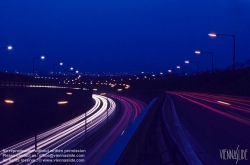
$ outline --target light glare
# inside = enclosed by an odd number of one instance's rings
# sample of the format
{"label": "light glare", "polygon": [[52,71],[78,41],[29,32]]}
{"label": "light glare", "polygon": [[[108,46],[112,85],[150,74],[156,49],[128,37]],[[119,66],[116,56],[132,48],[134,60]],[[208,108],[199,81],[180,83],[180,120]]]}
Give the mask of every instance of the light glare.
{"label": "light glare", "polygon": [[67,104],[69,102],[67,101],[59,101],[58,104]]}
{"label": "light glare", "polygon": [[211,37],[216,37],[217,35],[218,34],[212,33],[207,34]]}
{"label": "light glare", "polygon": [[5,103],[12,104],[15,102],[12,100],[5,100]]}

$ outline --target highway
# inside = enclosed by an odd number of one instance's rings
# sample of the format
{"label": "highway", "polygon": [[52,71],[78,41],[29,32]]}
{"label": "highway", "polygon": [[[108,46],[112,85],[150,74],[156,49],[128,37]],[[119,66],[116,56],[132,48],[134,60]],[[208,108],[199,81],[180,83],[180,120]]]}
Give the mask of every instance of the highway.
{"label": "highway", "polygon": [[[203,164],[227,164],[225,165],[234,164],[250,164],[250,157],[249,153],[250,141],[250,98],[233,96],[185,92],[167,92],[168,95],[172,100],[180,122],[186,136],[194,151],[197,155],[202,163]],[[237,154],[234,160],[223,151],[230,150]]]}
{"label": "highway", "polygon": [[[47,150],[64,149],[71,149],[80,142],[84,140],[85,134],[85,128],[86,130],[88,136],[103,125],[106,121],[107,114],[106,112],[108,107],[109,116],[110,120],[115,114],[115,110],[116,106],[115,102],[111,99],[107,99],[106,97],[93,94],[93,99],[95,100],[95,104],[93,108],[79,116],[73,119],[58,126],[38,134],[37,138],[38,142],[37,145],[37,149],[47,151]],[[34,137],[25,140],[0,151],[1,159],[2,157],[0,164],[11,164],[17,158],[19,159],[27,156],[30,154],[34,153],[35,147],[34,143],[35,139]],[[6,156],[3,162],[4,154],[3,150],[22,150],[22,152],[19,152],[10,157],[6,158]],[[47,152],[41,152],[37,154],[43,154],[47,155],[51,153]],[[31,162],[29,163],[14,163],[17,164],[32,164]],[[40,157],[36,160],[41,160],[42,157]],[[85,127],[85,121],[87,126]]]}
{"label": "highway", "polygon": [[[118,96],[122,106],[122,114],[119,119],[112,127],[91,149],[86,152],[86,160],[85,164],[97,164],[104,155],[116,140],[118,137],[123,135],[126,130],[126,129],[138,116],[142,110],[146,105],[145,103],[139,100],[127,97]],[[111,98],[117,98],[117,96],[115,95],[110,95]],[[79,165],[82,163],[74,163]]]}

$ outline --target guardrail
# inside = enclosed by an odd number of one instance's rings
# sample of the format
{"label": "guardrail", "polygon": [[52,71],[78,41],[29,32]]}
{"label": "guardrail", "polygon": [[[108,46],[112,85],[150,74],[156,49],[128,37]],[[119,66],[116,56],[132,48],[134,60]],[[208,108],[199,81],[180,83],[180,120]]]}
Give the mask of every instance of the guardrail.
{"label": "guardrail", "polygon": [[58,82],[60,83],[55,83],[43,82],[45,83],[37,82],[33,82],[17,81],[0,81],[0,88],[11,87],[38,87],[55,88],[63,88],[78,89],[89,90],[89,88],[84,88],[83,86],[85,85],[68,85]]}
{"label": "guardrail", "polygon": [[172,99],[168,96],[164,99],[164,103],[162,107],[162,124],[164,128],[164,132],[165,136],[170,137],[172,138],[168,138],[168,142],[170,146],[174,152],[172,152],[172,157],[176,164],[203,165],[194,151],[186,136],[178,118]]}

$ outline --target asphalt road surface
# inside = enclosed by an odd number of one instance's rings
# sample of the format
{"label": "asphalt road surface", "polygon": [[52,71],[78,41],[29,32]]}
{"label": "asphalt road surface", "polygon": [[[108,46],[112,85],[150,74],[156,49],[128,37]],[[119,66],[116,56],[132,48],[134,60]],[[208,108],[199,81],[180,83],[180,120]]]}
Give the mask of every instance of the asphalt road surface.
{"label": "asphalt road surface", "polygon": [[184,131],[195,152],[203,164],[223,164],[227,165],[232,164],[236,164],[243,165],[250,164],[250,155],[249,151],[250,147],[250,98],[233,96],[207,94],[183,92],[167,92],[170,97],[173,101],[179,120]]}

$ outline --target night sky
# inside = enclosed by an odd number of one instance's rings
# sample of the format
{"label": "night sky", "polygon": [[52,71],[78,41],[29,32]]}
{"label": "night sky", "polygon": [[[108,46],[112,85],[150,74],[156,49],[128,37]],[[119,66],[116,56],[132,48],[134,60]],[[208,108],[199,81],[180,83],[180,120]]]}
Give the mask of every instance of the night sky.
{"label": "night sky", "polygon": [[[236,61],[240,62],[244,62],[250,58],[250,0],[194,0],[190,1],[184,0],[108,0],[110,1],[99,0],[0,0],[0,46],[13,45],[13,51],[0,49],[0,71],[32,71],[32,58],[35,56],[45,55],[46,60],[36,60],[36,70],[43,72],[47,72],[52,70],[52,64],[58,62],[64,62],[65,66],[61,67],[55,67],[57,71],[62,70],[66,67],[72,66],[82,72],[87,71],[94,72],[99,71],[112,71],[110,72],[121,71],[162,71],[166,72],[169,69],[175,69],[177,65],[185,66],[184,60],[200,61],[201,69],[211,69],[211,58],[210,54],[195,55],[193,50],[209,51],[214,52],[215,58],[215,68],[224,68],[232,64],[233,60],[233,39],[230,37],[224,37],[210,38],[207,34],[211,32],[230,34],[236,35]],[[195,65],[190,63],[190,69],[195,69]]]}

